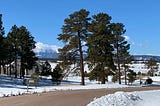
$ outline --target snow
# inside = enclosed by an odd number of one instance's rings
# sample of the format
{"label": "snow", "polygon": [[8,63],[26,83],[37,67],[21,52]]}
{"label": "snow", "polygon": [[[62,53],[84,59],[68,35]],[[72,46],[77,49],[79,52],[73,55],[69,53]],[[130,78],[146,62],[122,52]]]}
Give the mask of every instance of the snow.
{"label": "snow", "polygon": [[23,79],[15,79],[13,76],[12,78],[4,75],[1,75],[0,78],[0,97],[9,96],[21,95],[27,93],[27,94],[47,92],[59,90],[74,90],[95,89],[112,88],[120,88],[129,87],[126,85],[120,85],[116,83],[112,83],[110,82],[106,84],[96,84],[99,82],[95,81],[90,81],[86,78],[85,80],[86,84],[85,86],[81,86],[80,84],[81,78],[76,76],[70,77],[69,77],[65,79],[61,82],[61,85],[58,85],[58,86],[49,79],[49,77],[41,77],[40,81],[39,79],[39,83],[38,87],[36,87],[33,85],[29,86],[28,90],[26,85],[23,85]]}
{"label": "snow", "polygon": [[139,73],[137,72],[147,73],[148,71],[147,67],[144,63],[141,63],[137,64],[130,64],[131,69],[130,67],[130,69],[135,71],[133,72]]}
{"label": "snow", "polygon": [[138,103],[137,106],[138,106],[139,103],[139,106],[160,106],[160,99],[159,101],[160,95],[160,90],[157,91],[149,91],[137,92],[137,96],[138,94],[142,100],[140,100],[142,101]]}
{"label": "snow", "polygon": [[110,95],[103,96],[97,99],[96,99],[87,105],[88,106],[160,106],[160,99],[159,101],[160,95],[160,90],[154,91],[147,91],[131,92],[117,92],[113,94],[108,94]]}
{"label": "snow", "polygon": [[[61,90],[81,90],[92,89],[117,88],[132,87],[134,86],[122,85],[124,84],[120,85],[118,83],[114,83],[110,82],[110,81],[105,84],[98,84],[98,82],[96,81],[89,81],[88,78],[85,78],[86,85],[85,86],[81,86],[80,84],[81,78],[76,76],[68,77],[62,81],[61,85],[56,85],[49,79],[44,77],[39,80],[39,85],[36,87],[32,85],[27,89],[27,86],[23,85],[23,80],[21,79],[15,79],[14,77],[10,77],[3,75],[1,75],[0,78],[0,97],[13,96],[27,94],[39,93],[46,92]],[[137,92],[139,91],[133,92],[122,92],[120,91],[113,94],[106,95],[96,99],[96,98],[90,103],[86,106],[160,106],[160,99],[159,101],[160,95],[160,90],[156,90],[158,91],[143,91]],[[155,80],[153,81],[160,81],[160,77],[156,76],[158,77],[153,77],[151,78]],[[137,83],[137,85],[135,84],[137,87],[138,85]],[[111,79],[111,77],[108,78]]]}
{"label": "snow", "polygon": [[55,68],[58,63],[49,62],[51,63],[49,63],[51,66],[52,70]]}
{"label": "snow", "polygon": [[131,93],[117,92],[114,94],[110,94],[105,96],[101,96],[103,97],[97,99],[86,106],[135,106],[136,102],[136,101],[140,101],[141,100],[140,97]]}
{"label": "snow", "polygon": [[160,81],[160,77],[158,76],[153,76],[155,77],[150,77],[153,81],[158,82]]}
{"label": "snow", "polygon": [[[129,64],[131,70],[135,70],[133,71],[137,73],[139,72],[146,73],[150,70],[146,67],[148,66],[143,62],[145,61],[138,61],[140,62],[136,63]],[[156,73],[154,74],[157,74],[158,76],[160,68],[160,63],[157,63],[159,67],[157,72],[156,70]]]}

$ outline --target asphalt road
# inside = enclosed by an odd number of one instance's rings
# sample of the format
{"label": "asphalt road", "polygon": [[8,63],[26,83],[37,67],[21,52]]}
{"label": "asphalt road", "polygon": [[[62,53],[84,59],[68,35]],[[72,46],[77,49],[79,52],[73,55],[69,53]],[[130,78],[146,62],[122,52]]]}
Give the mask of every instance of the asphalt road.
{"label": "asphalt road", "polygon": [[133,87],[135,88],[119,88],[105,89],[87,90],[77,90],[61,91],[57,91],[45,93],[40,94],[26,95],[12,97],[8,97],[0,98],[0,106],[85,106],[96,97],[96,98],[119,91],[131,92],[132,91],[156,90],[160,90],[160,87],[143,87],[137,88]]}

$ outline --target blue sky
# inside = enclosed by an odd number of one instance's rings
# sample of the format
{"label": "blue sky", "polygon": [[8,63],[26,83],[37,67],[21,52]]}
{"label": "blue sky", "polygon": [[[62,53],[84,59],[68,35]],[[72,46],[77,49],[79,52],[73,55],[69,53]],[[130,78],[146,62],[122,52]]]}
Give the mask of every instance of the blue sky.
{"label": "blue sky", "polygon": [[112,22],[120,22],[124,24],[127,31],[124,35],[129,37],[128,41],[131,45],[131,54],[151,54],[160,55],[160,18],[160,0],[0,0],[0,13],[3,14],[3,25],[7,34],[13,25],[21,26],[22,25],[26,26],[31,33],[35,38],[36,41],[51,45],[61,46],[61,42],[57,41],[57,35],[61,33],[61,28],[64,23],[64,19],[68,17],[68,15],[83,8],[90,11],[91,16],[100,12],[104,12],[112,16]]}

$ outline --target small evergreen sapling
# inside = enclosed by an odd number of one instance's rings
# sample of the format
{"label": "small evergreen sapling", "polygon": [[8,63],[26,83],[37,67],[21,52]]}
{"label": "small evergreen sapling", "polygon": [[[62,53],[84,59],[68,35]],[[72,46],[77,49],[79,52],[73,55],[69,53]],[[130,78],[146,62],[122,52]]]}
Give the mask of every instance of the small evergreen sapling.
{"label": "small evergreen sapling", "polygon": [[53,71],[51,75],[52,76],[52,80],[54,83],[55,81],[58,86],[61,82],[63,78],[63,71],[58,63],[57,65]]}
{"label": "small evergreen sapling", "polygon": [[129,70],[129,72],[127,76],[128,76],[128,82],[132,84],[136,79],[136,74],[133,70]]}
{"label": "small evergreen sapling", "polygon": [[113,81],[115,83],[117,80],[117,76],[115,75],[113,75],[112,79],[112,83]]}
{"label": "small evergreen sapling", "polygon": [[43,76],[47,76],[51,75],[51,71],[52,69],[50,64],[47,60],[43,65],[42,63],[42,70],[41,75]]}

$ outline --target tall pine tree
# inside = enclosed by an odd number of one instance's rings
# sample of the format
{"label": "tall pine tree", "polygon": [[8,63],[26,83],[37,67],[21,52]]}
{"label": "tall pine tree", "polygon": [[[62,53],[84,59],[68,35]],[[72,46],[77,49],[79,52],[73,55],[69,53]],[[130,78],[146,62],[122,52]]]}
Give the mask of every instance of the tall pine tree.
{"label": "tall pine tree", "polygon": [[9,45],[10,52],[9,56],[10,54],[10,60],[14,59],[12,60],[14,60],[14,65],[15,63],[14,67],[15,73],[15,78],[17,78],[18,74],[17,64],[18,52],[18,44],[19,46],[18,38],[18,34],[19,30],[17,26],[16,25],[12,26],[12,27],[10,31],[7,36],[8,45]]}
{"label": "tall pine tree", "polygon": [[3,70],[5,74],[6,72],[4,67],[7,61],[8,54],[7,56],[8,51],[6,39],[4,35],[5,35],[5,33],[2,20],[2,14],[0,14],[0,74],[1,72],[1,66],[3,66]]}
{"label": "tall pine tree", "polygon": [[122,65],[121,66],[123,67],[124,71],[125,81],[125,85],[127,85],[127,73],[129,69],[129,64],[131,64],[133,60],[133,56],[131,55],[130,54],[128,50],[130,49],[130,44],[127,44],[127,41],[126,44],[121,46],[120,54],[121,54],[120,60]]}
{"label": "tall pine tree", "polygon": [[[100,77],[102,85],[103,84],[105,84],[106,74],[108,73],[105,71],[109,71],[110,69],[114,70],[113,53],[112,53],[114,49],[113,48],[111,40],[113,39],[110,32],[109,27],[111,18],[108,14],[104,13],[100,13],[98,14],[93,16],[93,19],[89,28],[90,34],[89,33],[87,41],[88,51],[88,56],[87,61],[89,61],[90,65],[95,68],[93,69],[99,69]],[[97,68],[98,67],[100,68]]]}
{"label": "tall pine tree", "polygon": [[127,53],[130,47],[130,45],[128,45],[126,39],[125,41],[125,37],[121,36],[127,31],[124,29],[124,25],[121,23],[113,23],[110,25],[110,29],[113,37],[114,37],[113,41],[114,51],[115,56],[114,57],[117,67],[118,70],[117,75],[119,80],[119,84],[121,84],[121,65],[122,61],[126,59],[127,58],[126,56],[130,54]]}
{"label": "tall pine tree", "polygon": [[144,64],[148,67],[146,68],[150,70],[147,72],[151,75],[149,76],[154,76],[154,73],[158,71],[158,64],[156,60],[155,61],[154,57],[151,58]]}
{"label": "tall pine tree", "polygon": [[3,41],[4,37],[3,37],[5,33],[4,30],[2,19],[2,14],[0,14],[0,52],[1,50],[0,57],[0,75],[1,73],[1,66],[3,62],[3,51],[2,53],[3,49]]}
{"label": "tall pine tree", "polygon": [[26,70],[27,72],[30,68],[31,70],[35,64],[35,62],[37,59],[34,52],[33,51],[34,47],[35,49],[35,43],[33,35],[32,37],[30,33],[25,26],[21,26],[19,29],[19,45],[18,49],[19,51],[19,55],[21,59],[21,66],[20,77],[24,77],[25,71]]}
{"label": "tall pine tree", "polygon": [[20,77],[24,77],[25,71],[26,70],[28,70],[32,68],[35,64],[35,62],[37,59],[34,52],[33,51],[34,47],[35,49],[35,44],[34,37],[32,37],[30,33],[26,28],[27,27],[22,26],[18,28],[16,25],[14,25],[11,30],[8,34],[7,38],[12,52],[11,54],[15,54],[12,56],[14,57],[15,65],[15,76],[17,79],[17,59],[19,58],[21,61],[20,73]]}
{"label": "tall pine tree", "polygon": [[[83,51],[83,47],[82,43],[86,41],[86,37],[88,32],[87,29],[89,22],[87,21],[91,20],[88,18],[89,12],[84,9],[79,10],[81,11],[77,11],[72,14],[69,15],[69,18],[67,18],[64,20],[65,24],[62,28],[62,34],[59,34],[58,36],[58,40],[62,41],[66,44],[65,45],[61,50],[59,50],[61,57],[62,61],[66,59],[70,59],[66,61],[70,61],[72,64],[72,60],[73,58],[75,63],[75,58],[79,60],[80,69],[81,75],[81,85],[85,85],[84,76],[84,66]],[[65,55],[62,54],[66,53],[65,54]]]}

